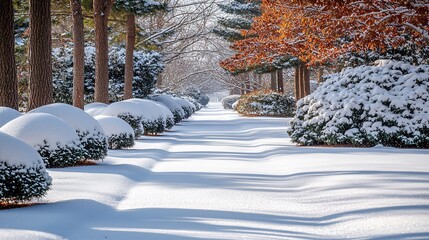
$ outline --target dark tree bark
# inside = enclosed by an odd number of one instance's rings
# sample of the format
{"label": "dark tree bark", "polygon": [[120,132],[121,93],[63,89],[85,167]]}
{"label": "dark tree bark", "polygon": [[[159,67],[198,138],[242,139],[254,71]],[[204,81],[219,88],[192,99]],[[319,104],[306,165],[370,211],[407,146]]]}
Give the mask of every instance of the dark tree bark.
{"label": "dark tree bark", "polygon": [[278,71],[277,69],[277,87],[278,85],[277,91],[281,93],[284,93],[284,85],[283,81],[284,81],[283,73],[283,69],[279,69]]}
{"label": "dark tree bark", "polygon": [[270,89],[273,91],[277,91],[277,74],[275,70],[270,73],[271,74]]}
{"label": "dark tree bark", "polygon": [[300,82],[299,84],[300,76],[300,67],[299,65],[295,67],[294,84],[294,89],[295,99],[297,102],[300,98]]}
{"label": "dark tree bark", "polygon": [[126,54],[125,66],[124,93],[124,99],[129,99],[133,97],[132,88],[133,78],[133,74],[134,68],[133,70],[134,62],[133,56],[135,45],[136,32],[135,29],[135,15],[133,14],[129,14],[127,20],[127,33]]}
{"label": "dark tree bark", "polygon": [[304,95],[301,97],[304,97],[310,94],[310,70],[307,65],[304,64],[303,66],[304,76],[303,81],[304,91]]}
{"label": "dark tree bark", "polygon": [[30,68],[29,89],[29,110],[48,104],[53,102],[52,70],[51,53],[52,49],[51,36],[51,21],[50,0],[30,0],[30,42],[29,47],[30,51],[29,64]]}
{"label": "dark tree bark", "polygon": [[17,78],[15,58],[14,49],[14,17],[13,0],[0,0],[0,28],[2,32],[2,38],[0,41],[0,106],[4,106],[12,108],[18,110],[18,93]]}
{"label": "dark tree bark", "polygon": [[84,107],[84,45],[84,27],[82,11],[81,0],[70,0],[70,4],[73,18],[73,47],[74,45],[73,54],[73,106],[83,109]]}
{"label": "dark tree bark", "polygon": [[108,66],[108,18],[113,1],[111,0],[94,0],[93,3],[94,13],[95,35],[95,45],[96,49],[95,66],[95,91],[94,95],[95,101],[105,103],[109,103],[109,96],[108,89],[109,85]]}

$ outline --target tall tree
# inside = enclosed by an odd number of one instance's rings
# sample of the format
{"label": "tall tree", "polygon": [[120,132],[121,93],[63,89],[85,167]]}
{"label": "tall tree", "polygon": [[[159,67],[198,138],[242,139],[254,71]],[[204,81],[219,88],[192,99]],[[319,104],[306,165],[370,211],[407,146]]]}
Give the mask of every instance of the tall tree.
{"label": "tall tree", "polygon": [[95,67],[96,72],[95,75],[95,101],[105,103],[109,103],[109,93],[108,95],[109,87],[108,64],[108,19],[114,0],[93,0],[94,15],[95,35],[96,58]]}
{"label": "tall tree", "polygon": [[29,62],[30,69],[29,88],[29,110],[48,104],[52,103],[53,99],[52,73],[51,56],[52,47],[51,36],[51,21],[50,0],[30,0],[30,38],[29,49],[30,53]]}
{"label": "tall tree", "polygon": [[127,18],[126,23],[127,34],[126,49],[125,69],[124,90],[124,99],[129,99],[133,97],[132,90],[134,71],[134,54],[136,38],[136,16],[141,16],[158,11],[166,9],[166,5],[159,2],[154,1],[142,0],[116,0],[114,7],[115,10],[125,12],[126,18]]}
{"label": "tall tree", "polygon": [[70,0],[70,4],[72,13],[73,21],[73,105],[79,108],[83,109],[84,105],[84,57],[84,25],[83,20],[81,0]]}
{"label": "tall tree", "polygon": [[14,17],[13,0],[2,0],[0,3],[0,28],[3,33],[2,41],[1,39],[0,44],[0,106],[4,106],[13,108],[18,110],[18,93],[17,80],[15,59],[14,48]]}

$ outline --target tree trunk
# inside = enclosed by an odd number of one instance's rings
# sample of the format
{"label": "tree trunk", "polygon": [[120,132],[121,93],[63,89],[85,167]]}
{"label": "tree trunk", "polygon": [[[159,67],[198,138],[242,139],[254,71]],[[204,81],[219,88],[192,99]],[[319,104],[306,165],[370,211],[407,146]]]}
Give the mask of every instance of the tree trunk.
{"label": "tree trunk", "polygon": [[299,66],[297,66],[295,67],[294,80],[294,91],[295,99],[297,102],[300,98],[299,93],[300,92],[299,87],[299,79],[300,71],[299,73],[300,69]]}
{"label": "tree trunk", "polygon": [[70,4],[73,18],[73,106],[83,109],[84,107],[84,59],[85,55],[84,50],[84,27],[82,11],[81,0],[70,0]]}
{"label": "tree trunk", "polygon": [[275,70],[270,73],[271,75],[270,89],[273,91],[277,91],[277,74]]}
{"label": "tree trunk", "polygon": [[95,65],[95,90],[94,97],[96,102],[109,103],[109,87],[108,64],[108,17],[110,10],[110,0],[93,0],[94,15],[95,35],[95,46],[96,50]]}
{"label": "tree trunk", "polygon": [[304,95],[301,97],[304,97],[310,94],[310,71],[306,64],[303,65],[304,76],[303,81],[304,91]]}
{"label": "tree trunk", "polygon": [[277,91],[281,93],[284,93],[284,85],[283,81],[284,81],[283,73],[283,69],[279,69],[278,71],[277,69],[277,85],[278,87]]}
{"label": "tree trunk", "polygon": [[17,76],[15,59],[14,50],[14,17],[13,0],[0,0],[0,9],[2,9],[0,16],[0,28],[3,33],[2,35],[2,39],[0,42],[0,106],[4,106],[12,108],[18,110],[18,95]]}
{"label": "tree trunk", "polygon": [[322,83],[323,81],[323,68],[321,67],[319,67],[317,73],[317,79],[318,83]]}
{"label": "tree trunk", "polygon": [[127,38],[126,49],[125,70],[124,95],[124,99],[129,99],[133,97],[132,89],[133,77],[133,71],[134,61],[133,56],[135,44],[136,31],[135,30],[135,15],[133,14],[129,14],[127,18]]}
{"label": "tree trunk", "polygon": [[48,104],[53,102],[52,66],[51,59],[52,44],[51,39],[51,23],[50,0],[30,0],[30,42],[29,47],[30,51],[29,64],[30,68],[29,89],[29,110]]}

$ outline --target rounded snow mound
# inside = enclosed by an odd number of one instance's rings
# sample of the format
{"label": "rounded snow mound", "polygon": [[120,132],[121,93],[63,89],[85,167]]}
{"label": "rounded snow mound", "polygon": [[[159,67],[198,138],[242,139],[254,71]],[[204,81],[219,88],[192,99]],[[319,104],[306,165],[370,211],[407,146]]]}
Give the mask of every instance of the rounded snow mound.
{"label": "rounded snow mound", "polygon": [[166,127],[166,123],[167,117],[158,105],[153,101],[145,99],[140,99],[134,98],[123,101],[126,102],[131,102],[135,103],[143,110],[142,121],[143,126],[146,134],[156,134],[164,132]]}
{"label": "rounded snow mound", "polygon": [[165,128],[166,130],[170,130],[174,125],[175,124],[174,117],[173,113],[164,105],[160,103],[156,102],[153,102],[158,105],[158,106],[161,110],[166,118],[165,124]]}
{"label": "rounded snow mound", "polygon": [[93,116],[100,115],[103,110],[108,106],[108,104],[97,102],[93,103],[87,104],[84,106],[84,111],[90,115]]}
{"label": "rounded snow mound", "polygon": [[189,118],[196,110],[196,109],[195,105],[194,105],[187,100],[183,98],[179,97],[173,97],[174,100],[181,106],[185,113],[185,118]]}
{"label": "rounded snow mound", "polygon": [[1,107],[0,105],[0,127],[1,127],[10,121],[22,115],[20,112],[14,109],[7,107]]}
{"label": "rounded snow mound", "polygon": [[35,197],[40,197],[44,196],[50,187],[52,179],[50,177],[47,173],[42,159],[38,153],[33,148],[22,141],[0,131],[0,201],[17,201],[28,200]]}
{"label": "rounded snow mound", "polygon": [[43,113],[28,113],[17,118],[4,125],[0,130],[1,131],[9,135],[19,139],[37,150],[42,157],[47,167],[61,167],[73,165],[78,161],[82,159],[83,149],[76,132],[70,126],[60,119],[52,115]]}
{"label": "rounded snow mound", "polygon": [[242,95],[230,95],[226,97],[224,97],[221,101],[222,105],[224,109],[233,109],[233,104],[238,101],[241,96]]}
{"label": "rounded snow mound", "polygon": [[61,119],[73,128],[75,129],[85,150],[84,154],[86,159],[97,160],[104,158],[107,154],[107,139],[104,133],[102,128],[96,120],[91,116],[81,109],[67,104],[59,103],[55,103],[39,107],[29,112],[32,113],[46,113],[51,114]]}
{"label": "rounded snow mound", "polygon": [[144,109],[140,108],[138,104],[134,102],[129,102],[124,101],[120,102],[116,102],[111,104],[102,111],[101,115],[116,116],[122,119],[126,122],[133,128],[134,132],[136,138],[143,134],[144,130],[143,128],[142,121],[144,113]]}
{"label": "rounded snow mound", "polygon": [[396,147],[429,147],[429,65],[414,66],[401,62],[392,61],[382,66],[362,66],[355,68],[348,68],[340,73],[329,76],[327,81],[320,86],[316,91],[298,102],[296,116],[291,122],[289,133],[294,142],[304,145],[316,145],[325,144],[332,145],[343,144],[361,146],[374,146],[379,144]]}
{"label": "rounded snow mound", "polygon": [[172,96],[166,95],[165,94],[161,95],[151,96],[151,99],[160,103],[167,107],[173,114],[175,119],[175,123],[181,122],[180,121],[184,118],[186,114],[181,105],[176,102]]}
{"label": "rounded snow mound", "polygon": [[120,118],[113,116],[98,115],[94,118],[99,122],[108,138],[108,144],[110,149],[119,149],[126,148],[134,146],[134,137],[135,139],[134,131],[130,125],[126,122]]}

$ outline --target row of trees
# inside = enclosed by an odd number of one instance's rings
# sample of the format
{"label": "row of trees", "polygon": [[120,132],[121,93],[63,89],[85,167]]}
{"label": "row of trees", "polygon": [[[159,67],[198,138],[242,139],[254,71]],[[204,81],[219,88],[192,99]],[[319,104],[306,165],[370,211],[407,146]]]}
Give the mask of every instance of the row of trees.
{"label": "row of trees", "polygon": [[[84,50],[85,42],[83,4],[92,11],[95,36],[94,40],[96,49],[95,72],[95,101],[107,103],[109,99],[108,89],[109,82],[108,55],[109,51],[108,22],[111,11],[121,12],[126,19],[127,30],[125,80],[125,98],[132,98],[133,64],[133,53],[135,48],[136,30],[136,23],[135,16],[141,16],[159,10],[165,10],[167,5],[152,1],[126,0],[71,0],[67,2],[62,0],[60,4],[71,6],[68,12],[73,18],[73,45],[74,49],[73,74],[73,104],[78,107],[83,108],[84,102],[84,59],[85,54]],[[28,4],[30,28],[29,33],[29,97],[28,110],[51,103],[53,98],[51,52],[52,54],[51,13],[51,0],[30,0]],[[0,42],[0,105],[18,109],[18,98],[17,75],[14,48],[15,44],[14,11],[14,0],[5,0],[0,2],[0,26],[4,34]]]}
{"label": "row of trees", "polygon": [[221,62],[222,67],[233,73],[249,71],[272,65],[295,67],[295,95],[298,100],[309,93],[309,66],[332,66],[345,59],[354,56],[370,59],[367,54],[376,55],[381,58],[387,52],[400,52],[400,55],[418,55],[427,50],[429,38],[429,3],[424,0],[412,0],[408,1],[396,0],[373,0],[369,1],[351,0],[340,1],[332,0],[263,0],[260,6],[262,14],[253,18],[253,22],[250,29],[241,31],[242,39],[233,42],[232,48],[238,53],[231,57]]}

